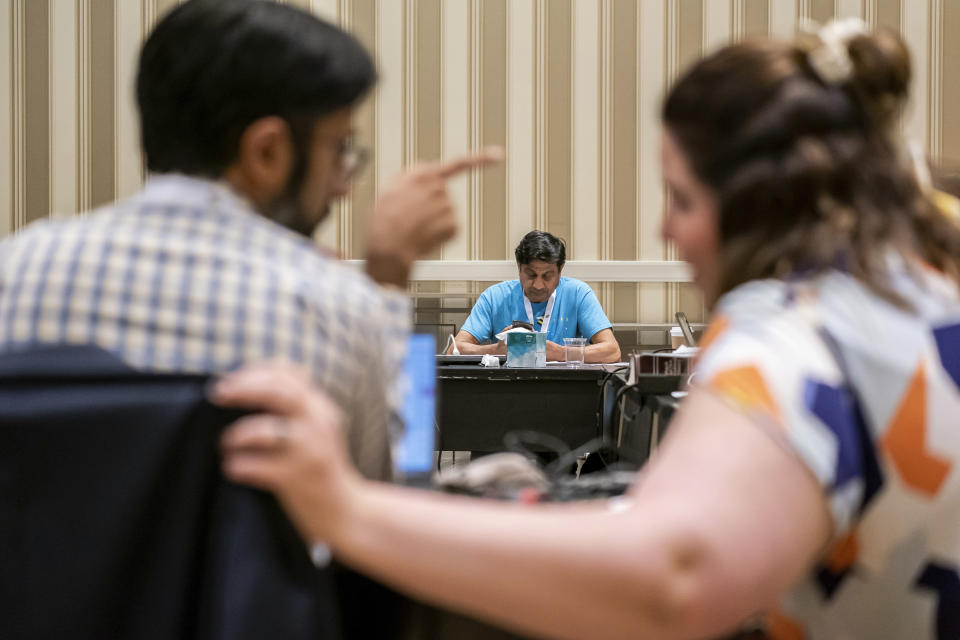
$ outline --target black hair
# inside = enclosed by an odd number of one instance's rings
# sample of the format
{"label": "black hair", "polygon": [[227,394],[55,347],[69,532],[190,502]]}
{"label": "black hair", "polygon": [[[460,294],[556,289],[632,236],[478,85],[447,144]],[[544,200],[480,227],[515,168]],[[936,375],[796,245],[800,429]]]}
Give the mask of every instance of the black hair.
{"label": "black hair", "polygon": [[525,235],[515,250],[515,256],[518,265],[524,265],[536,260],[556,264],[558,268],[562,268],[564,264],[566,255],[565,244],[563,240],[547,232],[534,230]]}
{"label": "black hair", "polygon": [[137,78],[137,97],[141,120],[141,134],[148,170],[155,172],[178,172],[207,177],[219,177],[235,157],[241,134],[254,120],[267,116],[281,116],[287,121],[298,156],[305,154],[316,119],[357,102],[376,82],[376,71],[370,55],[352,35],[304,11],[267,0],[189,0],[162,17],[142,48]]}

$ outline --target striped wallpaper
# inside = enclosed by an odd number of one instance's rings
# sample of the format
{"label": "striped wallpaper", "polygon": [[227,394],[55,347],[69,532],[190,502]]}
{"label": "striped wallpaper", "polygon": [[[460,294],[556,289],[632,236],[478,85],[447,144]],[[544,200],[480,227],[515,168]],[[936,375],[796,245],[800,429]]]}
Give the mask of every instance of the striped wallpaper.
{"label": "striped wallpaper", "polygon": [[[673,248],[663,245],[658,234],[664,197],[658,170],[658,105],[665,88],[683,67],[705,51],[729,41],[758,34],[791,35],[801,19],[855,15],[902,32],[912,51],[916,68],[913,106],[904,124],[906,134],[922,142],[934,157],[960,160],[960,124],[942,116],[960,111],[960,83],[943,81],[960,71],[960,41],[942,37],[960,31],[960,3],[947,0],[286,0],[336,22],[355,33],[376,55],[382,79],[374,95],[356,111],[360,143],[373,148],[374,162],[318,234],[318,241],[350,257],[362,256],[363,227],[376,191],[410,162],[447,157],[490,144],[506,146],[506,165],[455,180],[451,185],[463,232],[433,257],[449,261],[509,259],[520,236],[535,226],[567,238],[571,260],[675,260]],[[78,212],[132,193],[143,181],[132,83],[138,46],[157,18],[178,0],[0,0],[0,236],[52,212]],[[695,320],[703,317],[699,296],[688,283],[592,283],[614,322],[664,322],[682,308]],[[420,292],[472,292],[477,285],[458,281],[421,283]]]}

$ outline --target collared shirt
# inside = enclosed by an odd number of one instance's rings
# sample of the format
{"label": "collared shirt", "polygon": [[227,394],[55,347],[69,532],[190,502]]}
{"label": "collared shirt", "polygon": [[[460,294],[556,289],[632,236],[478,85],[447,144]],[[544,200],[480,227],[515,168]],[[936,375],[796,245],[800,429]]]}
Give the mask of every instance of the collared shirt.
{"label": "collared shirt", "polygon": [[[582,337],[589,339],[598,332],[612,326],[591,288],[585,283],[577,279],[561,277],[556,290],[556,297],[552,311],[547,336],[548,340],[562,344],[563,338]],[[492,342],[496,333],[509,326],[515,320],[528,320],[523,291],[519,280],[509,280],[489,287],[481,294],[462,328],[473,336],[481,343]],[[533,315],[534,329],[540,330],[540,321],[546,312],[547,302],[531,303]]]}
{"label": "collared shirt", "polygon": [[796,455],[820,484],[832,516],[835,540],[808,576],[794,587],[773,619],[774,638],[953,638],[960,627],[960,526],[960,299],[956,283],[920,264],[908,266],[897,256],[891,259],[889,284],[909,305],[903,308],[886,301],[850,275],[837,271],[797,281],[762,280],[745,283],[721,297],[714,321],[701,343],[703,349],[697,368],[698,381]]}
{"label": "collared shirt", "polygon": [[360,273],[321,255],[309,240],[259,215],[250,204],[223,184],[177,175],[154,176],[136,195],[83,216],[39,221],[0,244],[0,351],[35,343],[94,344],[116,354],[133,367],[145,370],[206,373],[227,371],[244,364],[279,358],[302,364],[346,412],[351,450],[361,471],[374,478],[390,475],[388,427],[398,401],[400,390],[390,385],[397,379],[411,321],[410,301],[401,293],[384,290]]}

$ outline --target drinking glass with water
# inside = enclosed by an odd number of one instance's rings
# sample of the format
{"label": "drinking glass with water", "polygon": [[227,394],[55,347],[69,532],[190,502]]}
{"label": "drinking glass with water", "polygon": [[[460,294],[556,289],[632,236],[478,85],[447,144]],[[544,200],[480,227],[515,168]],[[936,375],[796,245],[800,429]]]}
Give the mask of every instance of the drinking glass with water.
{"label": "drinking glass with water", "polygon": [[578,368],[584,364],[585,349],[586,343],[586,338],[564,338],[564,346],[565,358],[569,367]]}

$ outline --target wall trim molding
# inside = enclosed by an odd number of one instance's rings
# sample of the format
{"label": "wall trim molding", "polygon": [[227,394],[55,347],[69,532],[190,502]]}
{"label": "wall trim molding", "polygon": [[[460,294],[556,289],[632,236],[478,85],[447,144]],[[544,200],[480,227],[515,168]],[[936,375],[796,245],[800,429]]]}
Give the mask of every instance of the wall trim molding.
{"label": "wall trim molding", "polygon": [[[692,277],[688,263],[681,261],[657,260],[624,261],[608,260],[572,260],[565,263],[563,275],[591,282],[657,282],[692,282]],[[517,276],[516,262],[510,260],[423,260],[416,263],[410,281],[495,281],[511,279]],[[364,260],[345,260],[345,264],[361,270]]]}
{"label": "wall trim molding", "polygon": [[12,164],[11,187],[12,230],[15,231],[26,225],[25,191],[25,167],[26,161],[25,128],[25,80],[24,76],[25,18],[25,0],[12,0],[11,20],[12,40],[12,60],[11,87],[9,93],[11,101],[12,136]]}

